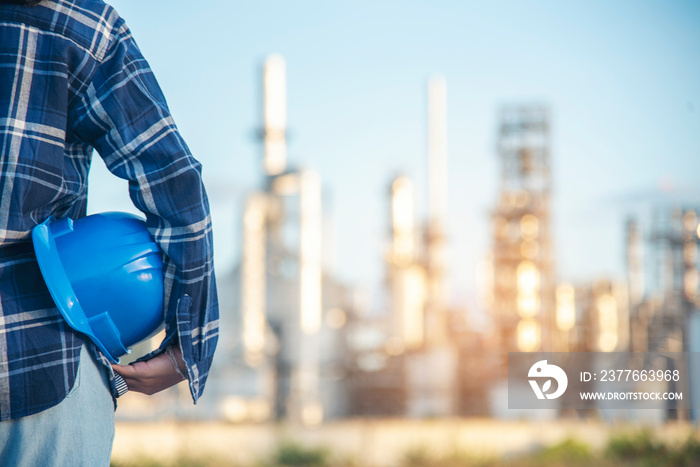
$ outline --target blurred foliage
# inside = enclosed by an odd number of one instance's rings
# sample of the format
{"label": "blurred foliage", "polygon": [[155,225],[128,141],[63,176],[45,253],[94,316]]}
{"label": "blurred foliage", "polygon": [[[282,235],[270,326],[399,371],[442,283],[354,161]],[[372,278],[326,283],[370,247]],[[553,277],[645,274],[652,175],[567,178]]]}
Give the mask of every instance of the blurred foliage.
{"label": "blurred foliage", "polygon": [[[447,455],[434,455],[428,447],[418,446],[410,449],[402,457],[398,467],[501,467],[649,467],[653,466],[682,467],[700,467],[700,439],[691,435],[683,443],[668,444],[655,437],[649,429],[630,432],[623,432],[611,437],[601,452],[596,452],[588,445],[578,440],[568,438],[556,444],[539,448],[527,453],[512,454],[504,458],[481,458],[462,451],[456,451]],[[194,456],[185,454],[170,462],[160,461],[140,456],[129,462],[112,462],[111,467],[212,467],[216,466],[245,467],[366,467],[356,461],[339,457],[326,448],[310,447],[292,442],[282,443],[267,459],[261,460],[253,466],[233,466],[230,462],[220,459]]]}
{"label": "blurred foliage", "polygon": [[[560,443],[540,449],[528,454],[514,455],[504,459],[486,458],[474,456],[463,452],[457,452],[444,456],[432,456],[426,448],[420,447],[409,450],[403,457],[401,467],[493,467],[505,465],[509,466],[522,467],[548,466],[552,467],[559,466],[574,467],[591,465],[594,456],[590,447],[583,443],[570,439],[566,439]],[[595,466],[600,467],[600,463],[596,461]]]}
{"label": "blurred foliage", "polygon": [[537,465],[558,466],[577,466],[590,465],[594,457],[592,449],[586,444],[570,438],[568,438],[557,444],[543,448],[542,450],[531,455],[532,459]]}
{"label": "blurred foliage", "polygon": [[278,449],[273,458],[273,466],[296,467],[325,467],[329,465],[329,453],[326,449],[318,448],[310,448],[294,443],[284,443]]}
{"label": "blurred foliage", "polygon": [[642,430],[638,432],[619,434],[610,439],[602,452],[597,453],[587,444],[574,439],[568,438],[556,444],[537,449],[532,452],[513,455],[499,459],[486,459],[474,457],[464,453],[458,453],[445,456],[434,456],[426,447],[415,447],[406,452],[402,460],[401,467],[497,467],[501,466],[518,467],[648,467],[654,466],[681,467],[700,467],[700,441],[691,436],[678,446],[670,446],[655,438],[649,430]]}
{"label": "blurred foliage", "polygon": [[695,437],[691,435],[681,444],[677,446],[668,445],[655,438],[649,430],[642,430],[635,432],[618,434],[610,439],[604,452],[605,457],[625,462],[636,467],[653,467],[661,465],[671,467],[695,467],[700,466],[700,441]]}
{"label": "blurred foliage", "polygon": [[481,459],[460,451],[456,451],[445,456],[433,456],[428,449],[422,446],[418,446],[411,449],[404,454],[401,463],[401,467],[473,467],[496,465],[492,459]]}
{"label": "blurred foliage", "polygon": [[209,467],[218,466],[237,467],[230,462],[225,462],[212,456],[189,454],[181,454],[171,461],[166,461],[145,456],[138,456],[127,461],[118,461],[112,460],[109,467]]}
{"label": "blurred foliage", "polygon": [[607,457],[618,460],[637,461],[648,461],[650,466],[657,464],[668,457],[669,451],[666,445],[655,439],[649,430],[645,429],[634,433],[622,433],[614,436],[609,440],[604,452]]}
{"label": "blurred foliage", "polygon": [[285,442],[280,445],[271,457],[271,460],[262,461],[258,467],[359,467],[361,466],[352,459],[332,454],[328,449],[320,447],[308,447],[298,443],[292,442]]}

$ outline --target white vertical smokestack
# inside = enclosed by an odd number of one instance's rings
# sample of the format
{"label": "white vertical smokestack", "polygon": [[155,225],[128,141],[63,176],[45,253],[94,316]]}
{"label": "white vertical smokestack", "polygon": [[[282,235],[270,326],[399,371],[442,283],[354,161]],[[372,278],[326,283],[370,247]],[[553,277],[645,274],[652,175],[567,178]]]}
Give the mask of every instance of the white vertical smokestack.
{"label": "white vertical smokestack", "polygon": [[292,375],[292,415],[301,421],[304,425],[313,426],[317,425],[323,420],[323,407],[320,400],[319,333],[322,323],[322,216],[321,183],[318,173],[312,170],[301,170],[299,174],[300,218],[299,268],[300,293],[299,340],[298,345],[299,357]]}
{"label": "white vertical smokestack", "polygon": [[286,167],[287,152],[286,143],[286,128],[287,124],[286,107],[286,68],[284,59],[279,55],[271,55],[266,59],[263,69],[263,124],[264,170],[267,175],[276,175],[282,173]]}
{"label": "white vertical smokestack", "polygon": [[303,333],[308,334],[316,334],[321,327],[322,261],[322,224],[321,187],[320,178],[316,172],[311,170],[305,170],[300,173],[300,251],[299,255],[300,271],[300,326]]}
{"label": "white vertical smokestack", "polygon": [[442,230],[447,214],[447,143],[446,108],[446,86],[444,77],[437,75],[430,78],[428,84],[428,136],[429,208],[429,220],[431,228],[437,228]]}
{"label": "white vertical smokestack", "polygon": [[389,273],[392,298],[393,330],[395,342],[399,347],[394,350],[414,349],[420,347],[423,343],[425,331],[424,314],[426,287],[424,270],[416,263],[418,254],[415,235],[416,229],[414,211],[414,191],[412,182],[407,176],[399,175],[392,180],[390,189],[391,197],[391,232],[392,238],[389,259]]}
{"label": "white vertical smokestack", "polygon": [[392,249],[393,261],[405,266],[415,260],[416,253],[415,240],[414,197],[413,185],[411,181],[408,177],[402,175],[394,178],[391,184],[391,215]]}
{"label": "white vertical smokestack", "polygon": [[427,275],[426,337],[429,345],[445,343],[447,328],[445,273],[445,248],[444,239],[447,210],[447,139],[446,116],[446,85],[443,76],[433,76],[428,81],[428,189],[429,193],[428,206],[428,222],[426,234],[427,260]]}
{"label": "white vertical smokestack", "polygon": [[251,365],[256,365],[262,362],[264,355],[266,320],[266,273],[265,268],[266,256],[265,245],[266,241],[265,228],[265,221],[267,201],[264,193],[254,193],[247,199],[243,219],[243,242],[241,268],[241,305],[243,332],[243,343],[246,362]]}

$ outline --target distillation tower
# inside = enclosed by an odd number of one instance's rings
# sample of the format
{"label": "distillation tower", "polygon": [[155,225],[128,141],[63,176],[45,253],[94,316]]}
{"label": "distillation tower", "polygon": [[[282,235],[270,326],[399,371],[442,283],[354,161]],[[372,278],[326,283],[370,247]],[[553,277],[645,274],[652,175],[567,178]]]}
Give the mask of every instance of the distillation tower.
{"label": "distillation tower", "polygon": [[501,169],[500,190],[498,204],[492,215],[493,229],[493,310],[501,351],[551,351],[556,349],[554,265],[552,255],[552,243],[550,231],[550,203],[551,188],[549,111],[544,105],[508,106],[501,110],[497,147]]}
{"label": "distillation tower", "polygon": [[387,276],[391,302],[392,328],[390,346],[393,354],[402,353],[404,368],[406,408],[407,416],[441,416],[453,414],[456,405],[457,357],[456,347],[449,337],[448,313],[446,295],[446,265],[445,236],[447,212],[447,140],[446,117],[446,85],[442,76],[432,76],[428,83],[427,154],[428,176],[428,213],[424,225],[419,225],[415,218],[415,196],[413,182],[403,174],[392,179],[389,189],[390,201],[390,245],[387,257]]}
{"label": "distillation tower", "polygon": [[[698,209],[694,207],[682,207],[673,209],[659,209],[654,213],[650,234],[651,252],[656,268],[657,289],[646,296],[650,301],[647,308],[649,324],[647,339],[648,351],[684,352],[693,351],[694,339],[688,334],[691,329],[688,322],[700,312],[700,302],[698,266],[698,247],[700,243],[700,227],[698,219]],[[628,270],[634,270],[629,264]]]}
{"label": "distillation tower", "polygon": [[630,347],[633,352],[647,352],[664,356],[663,369],[679,369],[690,378],[687,386],[682,388],[688,396],[679,402],[679,408],[691,410],[669,410],[665,418],[700,420],[700,353],[700,289],[698,248],[700,244],[700,210],[695,204],[656,206],[652,213],[651,220],[645,230],[635,218],[628,219],[626,230],[627,253],[626,260],[630,310]]}
{"label": "distillation tower", "polygon": [[399,175],[391,180],[389,191],[390,202],[389,223],[390,244],[387,259],[387,276],[392,304],[393,338],[397,344],[408,350],[441,345],[445,342],[447,335],[447,318],[445,272],[445,228],[447,212],[447,148],[446,113],[446,85],[442,76],[432,76],[428,83],[428,116],[427,120],[428,136],[427,152],[428,178],[428,215],[424,227],[415,221],[415,192],[413,182],[406,175]]}
{"label": "distillation tower", "polygon": [[320,392],[319,334],[322,318],[322,215],[320,178],[315,171],[290,169],[287,164],[286,123],[286,89],[285,62],[281,56],[273,55],[266,59],[263,68],[263,123],[260,136],[262,142],[264,183],[263,189],[250,194],[246,200],[243,217],[243,243],[240,267],[241,285],[240,302],[244,356],[246,363],[252,367],[272,366],[272,414],[275,418],[288,417],[309,424],[319,423],[324,418]]}
{"label": "distillation tower", "polygon": [[688,352],[692,347],[689,322],[700,311],[700,290],[698,250],[700,243],[700,221],[697,207],[689,206],[674,207],[660,206],[655,209],[645,230],[636,218],[630,216],[626,225],[626,262],[630,315],[631,350],[638,352]]}

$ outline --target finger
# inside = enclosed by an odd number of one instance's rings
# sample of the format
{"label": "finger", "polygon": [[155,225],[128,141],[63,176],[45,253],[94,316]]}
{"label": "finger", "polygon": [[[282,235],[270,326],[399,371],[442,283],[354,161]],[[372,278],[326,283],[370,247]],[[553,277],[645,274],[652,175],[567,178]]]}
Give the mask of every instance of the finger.
{"label": "finger", "polygon": [[122,377],[129,378],[133,377],[137,375],[137,371],[136,370],[133,366],[129,365],[112,365],[113,370],[120,374]]}

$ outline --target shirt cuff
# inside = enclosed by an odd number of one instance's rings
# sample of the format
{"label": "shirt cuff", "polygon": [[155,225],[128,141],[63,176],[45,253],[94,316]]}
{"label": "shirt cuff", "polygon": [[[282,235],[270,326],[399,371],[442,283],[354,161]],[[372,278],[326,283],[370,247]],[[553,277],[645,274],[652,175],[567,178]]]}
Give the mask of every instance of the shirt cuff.
{"label": "shirt cuff", "polygon": [[114,374],[114,386],[117,398],[120,397],[129,391],[128,385],[124,379],[120,374],[115,371]]}

